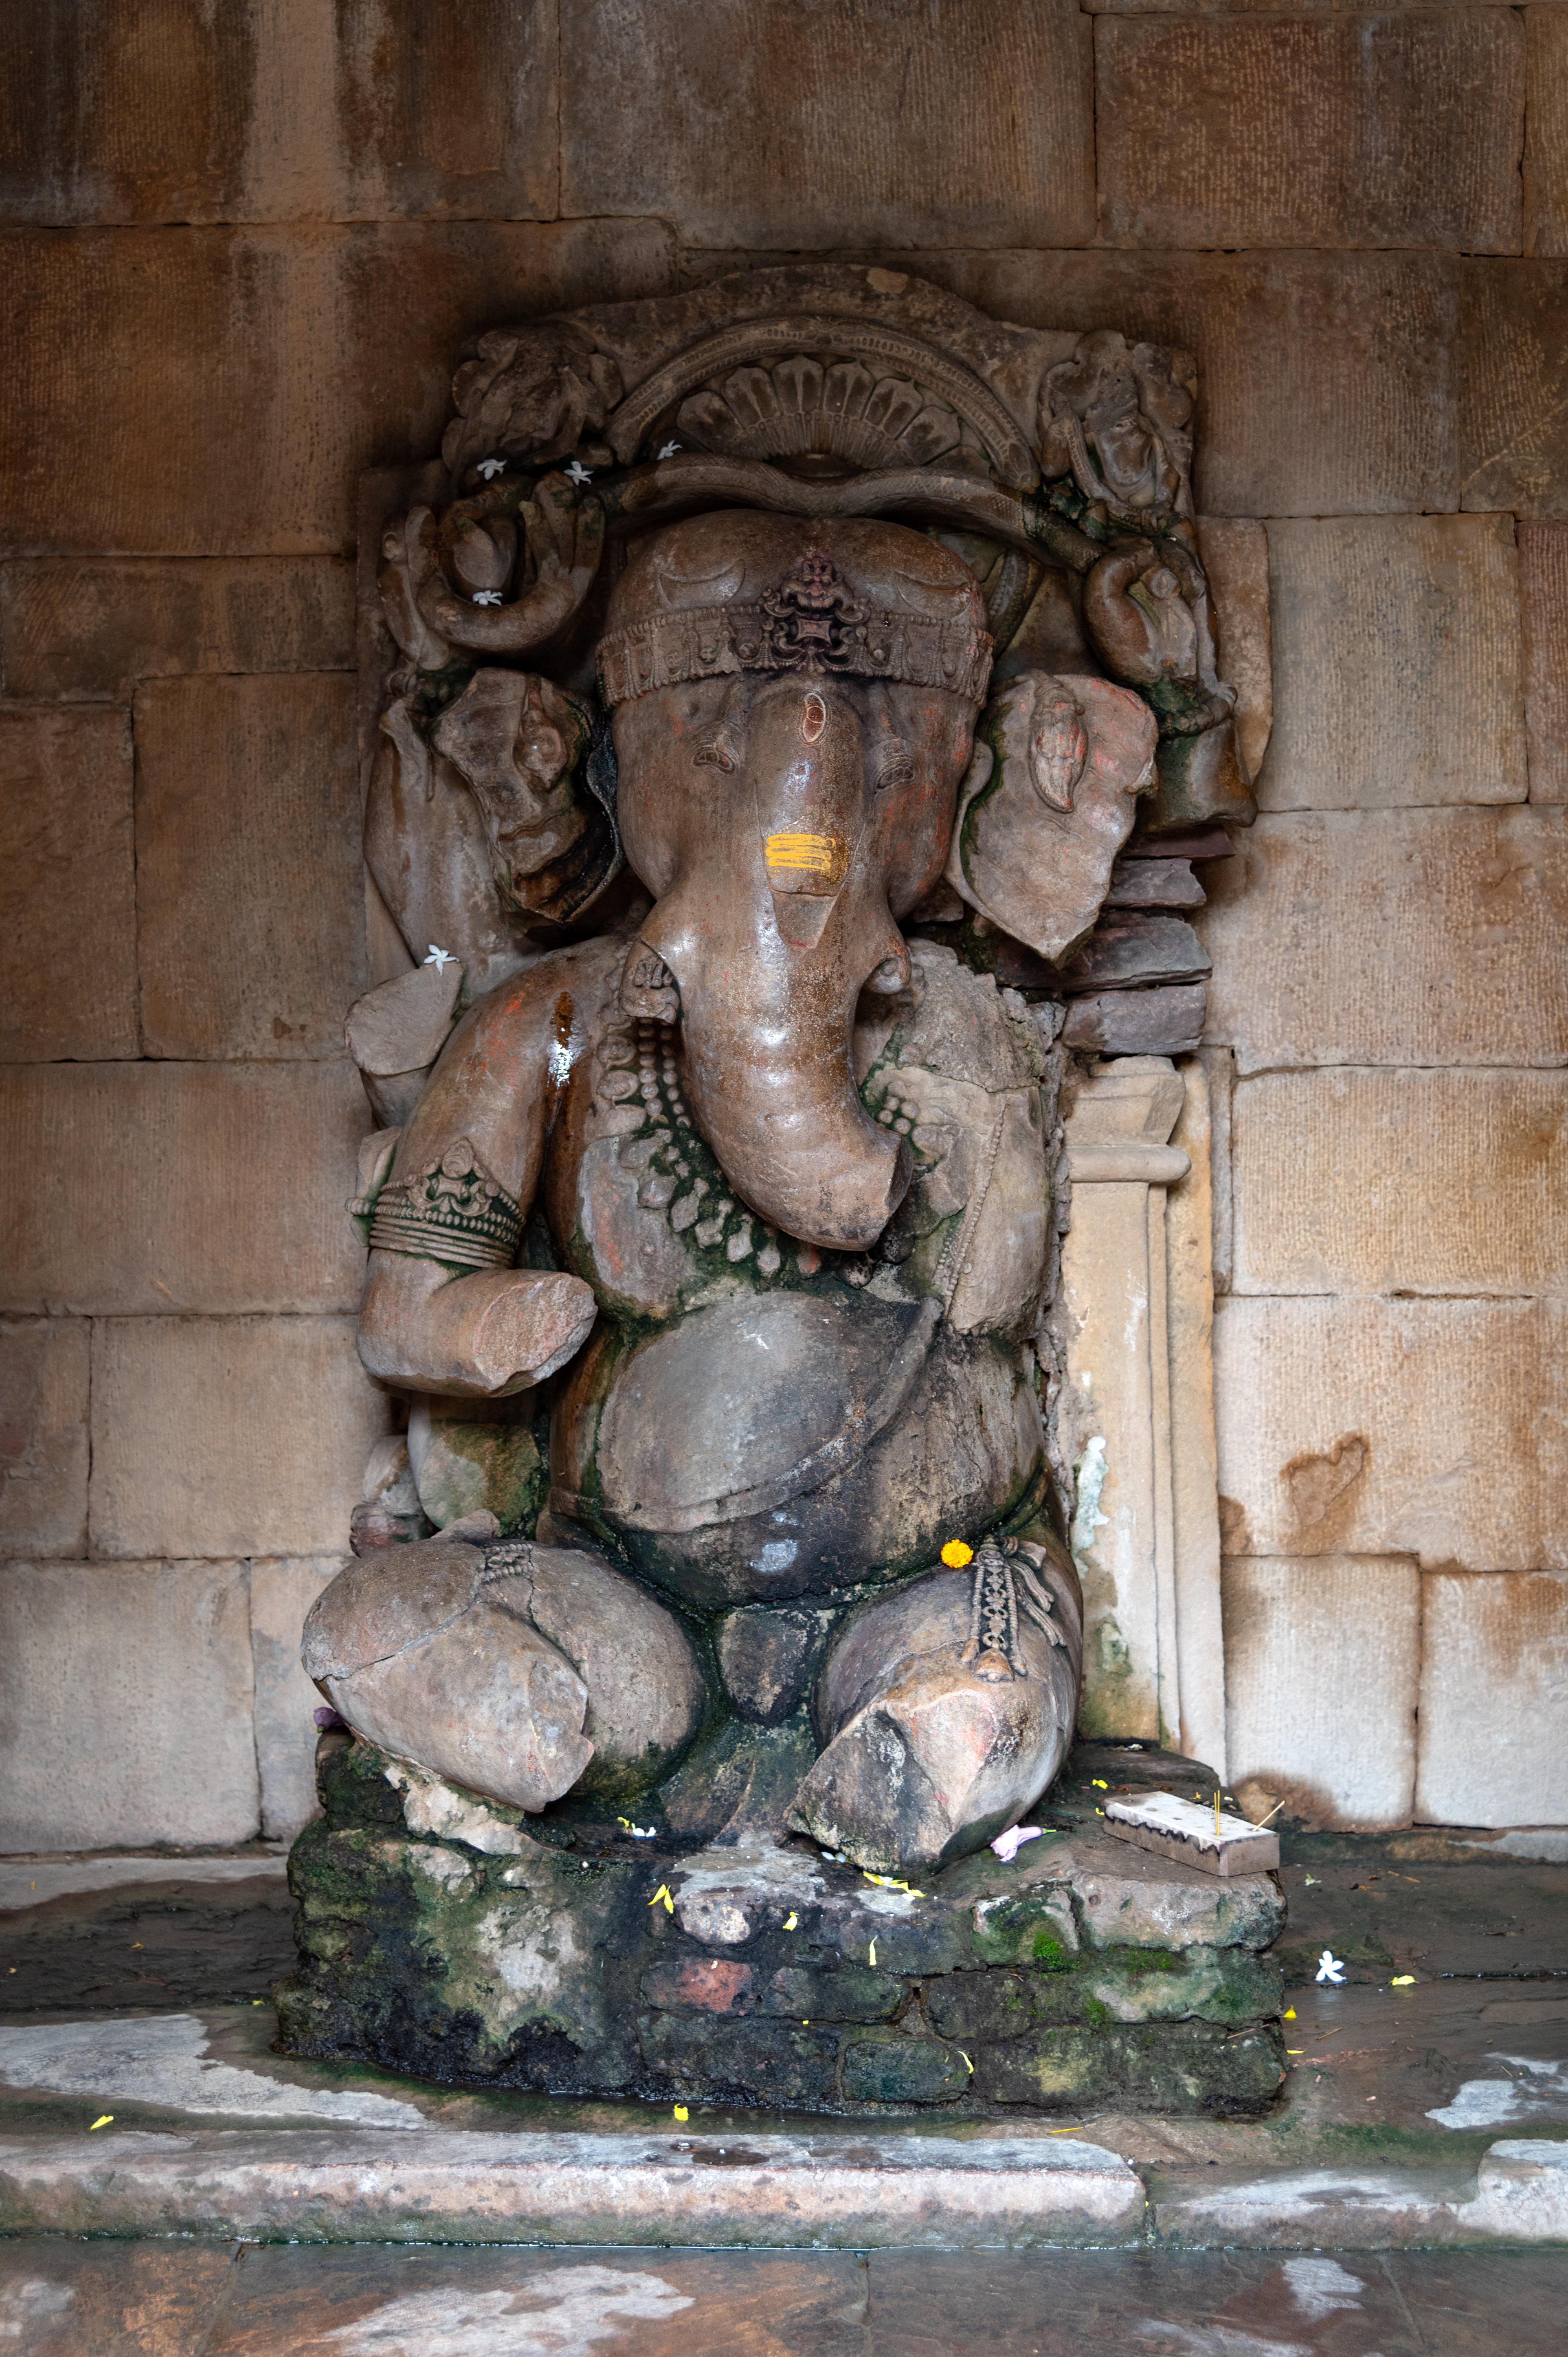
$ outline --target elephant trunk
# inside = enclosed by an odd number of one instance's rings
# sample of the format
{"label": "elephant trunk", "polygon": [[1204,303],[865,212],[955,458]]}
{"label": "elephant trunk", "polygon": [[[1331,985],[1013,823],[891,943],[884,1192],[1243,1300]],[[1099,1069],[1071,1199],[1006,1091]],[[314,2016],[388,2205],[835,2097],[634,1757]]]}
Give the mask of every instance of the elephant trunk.
{"label": "elephant trunk", "polygon": [[681,991],[688,1081],[695,1120],[737,1194],[764,1220],[803,1242],[839,1251],[864,1251],[875,1241],[908,1189],[913,1168],[909,1146],[867,1116],[855,1084],[849,1047],[857,985],[846,991],[839,975],[815,967],[779,977],[770,992],[747,987],[736,962],[708,954],[698,963],[682,957],[663,926],[650,925],[644,933],[677,977]]}
{"label": "elephant trunk", "polygon": [[851,1051],[856,1001],[873,971],[890,957],[907,971],[905,947],[889,914],[879,860],[868,856],[869,791],[865,748],[856,709],[832,684],[795,681],[763,691],[750,712],[733,789],[735,824],[692,853],[641,932],[678,983],[693,1114],[733,1187],[762,1218],[800,1240],[839,1251],[863,1251],[875,1241],[908,1189],[913,1167],[909,1146],[867,1116],[855,1082]]}

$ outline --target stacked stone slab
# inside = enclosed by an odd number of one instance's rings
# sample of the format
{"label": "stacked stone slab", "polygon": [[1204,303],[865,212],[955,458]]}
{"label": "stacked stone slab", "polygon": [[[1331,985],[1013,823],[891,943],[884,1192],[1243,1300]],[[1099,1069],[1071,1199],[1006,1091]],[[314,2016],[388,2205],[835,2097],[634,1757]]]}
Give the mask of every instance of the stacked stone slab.
{"label": "stacked stone slab", "polygon": [[[370,1744],[328,1736],[318,1770],[325,1815],[300,1836],[290,1860],[301,1968],[277,1993],[284,2050],[317,2060],[357,2059],[449,2084],[755,2104],[771,2110],[853,2113],[867,2107],[969,2112],[1121,2108],[1244,2115],[1265,2108],[1283,2083],[1282,1976],[1265,1952],[1284,1924],[1284,1900],[1273,1875],[1216,1878],[1117,1843],[1097,1826],[1098,1791],[1081,1753],[1056,1793],[1040,1835],[1006,1866],[985,1851],[908,1889],[832,1859],[799,1836],[675,1852],[619,1828],[521,1815],[401,1767]],[[1210,1771],[1142,1756],[1140,1782],[1167,1768],[1176,1790]]]}

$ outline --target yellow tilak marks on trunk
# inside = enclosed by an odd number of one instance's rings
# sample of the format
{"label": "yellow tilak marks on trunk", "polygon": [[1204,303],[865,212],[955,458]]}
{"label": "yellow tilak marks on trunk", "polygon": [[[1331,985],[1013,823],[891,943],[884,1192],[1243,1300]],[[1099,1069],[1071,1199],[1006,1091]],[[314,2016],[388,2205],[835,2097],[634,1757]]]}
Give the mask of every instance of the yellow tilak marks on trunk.
{"label": "yellow tilak marks on trunk", "polygon": [[805,832],[785,832],[769,834],[765,839],[765,856],[769,869],[781,868],[832,874],[843,847],[835,838]]}

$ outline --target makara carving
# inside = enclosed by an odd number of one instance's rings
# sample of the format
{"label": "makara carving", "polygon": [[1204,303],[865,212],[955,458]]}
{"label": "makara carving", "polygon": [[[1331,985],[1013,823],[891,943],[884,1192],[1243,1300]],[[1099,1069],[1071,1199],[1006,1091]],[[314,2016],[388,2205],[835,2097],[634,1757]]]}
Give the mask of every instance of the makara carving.
{"label": "makara carving", "polygon": [[368,796],[369,866],[413,964],[359,1003],[349,1033],[380,1119],[355,1206],[371,1245],[360,1351],[372,1375],[410,1400],[407,1437],[380,1452],[349,1567],[310,1616],[306,1665],[349,1727],[412,1765],[525,1810],[639,1817],[683,1840],[792,1830],[881,1873],[939,1865],[995,1836],[1045,1790],[1071,1737],[1082,1622],[1052,1445],[1061,1006],[1053,985],[1092,931],[1122,846],[1251,816],[1190,511],[1192,371],[1183,357],[1100,332],[1079,339],[1013,330],[896,274],[826,268],[751,274],[666,304],[617,306],[483,336],[459,372],[443,459],[382,530],[379,599],[396,650]]}

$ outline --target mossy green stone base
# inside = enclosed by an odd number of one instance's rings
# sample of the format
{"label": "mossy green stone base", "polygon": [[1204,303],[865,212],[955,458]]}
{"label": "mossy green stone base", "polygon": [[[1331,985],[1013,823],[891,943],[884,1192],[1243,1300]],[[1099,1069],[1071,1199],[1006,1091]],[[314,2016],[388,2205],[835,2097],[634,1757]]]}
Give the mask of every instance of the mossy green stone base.
{"label": "mossy green stone base", "polygon": [[918,1895],[884,1888],[799,1839],[690,1852],[638,1840],[618,1824],[551,1824],[409,1773],[367,1743],[327,1740],[318,1775],[326,1814],[300,1835],[290,1862],[301,1965],[277,1994],[284,2051],[318,2059],[355,2058],[446,2084],[691,2102],[714,2099],[805,2112],[1131,2109],[1234,2115],[1261,2112],[1283,2083],[1281,1974],[1263,1952],[1283,1927],[1284,1903],[1273,1877],[1209,1878],[1115,1842],[1095,1825],[1092,1789],[1054,1791],[1045,1834],[1005,1867],[988,1852],[933,1877]]}

